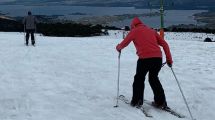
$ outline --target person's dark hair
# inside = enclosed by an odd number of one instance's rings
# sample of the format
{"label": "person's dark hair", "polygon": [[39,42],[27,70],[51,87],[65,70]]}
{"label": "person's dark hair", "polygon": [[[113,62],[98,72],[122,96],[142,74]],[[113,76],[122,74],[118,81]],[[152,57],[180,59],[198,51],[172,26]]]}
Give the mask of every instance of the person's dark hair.
{"label": "person's dark hair", "polygon": [[31,11],[28,11],[28,15],[32,15]]}

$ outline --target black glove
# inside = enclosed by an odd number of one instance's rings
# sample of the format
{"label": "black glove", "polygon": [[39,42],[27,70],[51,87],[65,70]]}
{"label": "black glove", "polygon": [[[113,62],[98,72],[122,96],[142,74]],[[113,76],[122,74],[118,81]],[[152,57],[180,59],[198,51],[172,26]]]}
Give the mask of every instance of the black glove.
{"label": "black glove", "polygon": [[167,65],[170,67],[172,67],[172,63],[167,62]]}

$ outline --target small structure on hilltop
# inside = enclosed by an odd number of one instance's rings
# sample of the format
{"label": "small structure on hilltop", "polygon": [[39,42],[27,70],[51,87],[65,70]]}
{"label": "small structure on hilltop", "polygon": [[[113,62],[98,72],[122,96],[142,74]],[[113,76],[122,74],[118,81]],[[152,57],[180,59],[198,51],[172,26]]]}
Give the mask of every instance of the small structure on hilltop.
{"label": "small structure on hilltop", "polygon": [[212,39],[208,37],[206,38],[205,38],[204,42],[215,42],[213,41],[212,40]]}
{"label": "small structure on hilltop", "polygon": [[122,28],[123,32],[123,40],[129,32],[130,30],[129,26],[124,26],[126,27]]}
{"label": "small structure on hilltop", "polygon": [[125,26],[124,29],[126,31],[130,31],[130,30],[129,26]]}

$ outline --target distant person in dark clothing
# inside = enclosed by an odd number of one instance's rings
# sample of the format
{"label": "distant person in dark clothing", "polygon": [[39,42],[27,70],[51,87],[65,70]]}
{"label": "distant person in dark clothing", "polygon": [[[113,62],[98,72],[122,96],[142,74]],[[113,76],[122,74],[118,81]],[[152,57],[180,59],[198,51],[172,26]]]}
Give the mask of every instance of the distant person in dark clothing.
{"label": "distant person in dark clothing", "polygon": [[25,42],[26,46],[28,46],[29,34],[31,34],[31,42],[34,47],[35,43],[35,40],[34,33],[36,30],[36,25],[38,21],[37,20],[35,16],[34,17],[30,11],[28,12],[28,16],[24,17],[23,21],[24,27],[24,32],[26,32],[26,44]]}

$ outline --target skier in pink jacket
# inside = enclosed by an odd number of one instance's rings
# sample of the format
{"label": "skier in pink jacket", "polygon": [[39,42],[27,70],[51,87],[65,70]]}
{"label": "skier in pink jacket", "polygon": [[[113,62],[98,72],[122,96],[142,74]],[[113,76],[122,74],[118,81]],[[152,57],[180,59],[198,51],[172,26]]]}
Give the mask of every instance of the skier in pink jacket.
{"label": "skier in pink jacket", "polygon": [[173,63],[170,50],[168,45],[166,41],[160,37],[160,35],[154,30],[145,25],[141,22],[139,18],[135,17],[137,18],[134,18],[131,24],[131,30],[124,40],[119,44],[116,47],[117,51],[121,52],[120,51],[124,48],[125,48],[132,40],[134,44],[137,51],[137,54],[139,58],[137,62],[136,75],[134,76],[133,89],[133,94],[131,102],[131,105],[134,106],[142,105],[143,103],[143,97],[145,84],[144,83],[146,74],[149,73],[149,82],[154,94],[154,104],[159,107],[166,107],[167,105],[165,94],[162,86],[159,80],[158,75],[160,70],[162,66],[162,53],[160,47],[161,46],[162,47],[164,51],[166,56],[166,60],[169,67],[172,67],[172,63]]}

